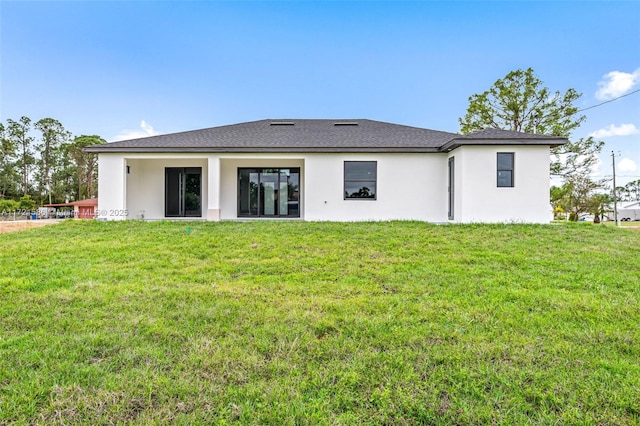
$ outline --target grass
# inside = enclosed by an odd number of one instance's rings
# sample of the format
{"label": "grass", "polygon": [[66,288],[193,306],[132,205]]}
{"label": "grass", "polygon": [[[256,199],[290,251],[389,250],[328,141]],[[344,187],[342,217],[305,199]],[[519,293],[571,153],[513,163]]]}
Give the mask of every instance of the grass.
{"label": "grass", "polygon": [[68,222],[54,226],[0,235],[0,424],[233,424],[565,424],[640,424],[640,232],[590,224],[532,225],[468,225],[440,226],[408,222],[374,223],[232,222],[216,223]]}
{"label": "grass", "polygon": [[[633,227],[637,228],[640,227],[640,221],[619,221],[618,224],[622,227]],[[611,225],[615,226],[615,222],[611,222],[610,221]]]}

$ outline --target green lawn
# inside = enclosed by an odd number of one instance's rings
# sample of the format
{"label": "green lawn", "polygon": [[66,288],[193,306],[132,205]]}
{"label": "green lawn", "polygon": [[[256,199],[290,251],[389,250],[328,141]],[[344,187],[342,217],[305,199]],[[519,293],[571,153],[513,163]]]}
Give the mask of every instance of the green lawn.
{"label": "green lawn", "polygon": [[351,424],[640,424],[640,231],[588,224],[530,225],[462,225],[440,226],[408,222],[374,223],[232,222],[216,223],[68,222],[43,228],[0,235],[0,424],[118,424]]}

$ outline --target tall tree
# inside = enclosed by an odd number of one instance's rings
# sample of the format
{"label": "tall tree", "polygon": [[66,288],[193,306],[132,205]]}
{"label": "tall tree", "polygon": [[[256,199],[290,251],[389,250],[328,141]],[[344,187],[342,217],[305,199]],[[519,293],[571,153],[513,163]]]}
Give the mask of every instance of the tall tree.
{"label": "tall tree", "polygon": [[31,121],[28,117],[22,116],[19,121],[8,119],[6,128],[7,136],[18,148],[18,156],[17,165],[21,171],[21,190],[23,195],[27,195],[29,191],[29,181],[32,167],[35,163],[35,158],[33,150],[34,137],[30,136],[31,126]]}
{"label": "tall tree", "polygon": [[61,147],[71,136],[70,132],[66,131],[60,122],[51,118],[44,118],[35,123],[35,128],[41,132],[41,137],[40,142],[37,146],[40,152],[40,158],[38,162],[39,168],[39,175],[38,173],[40,188],[48,197],[49,203],[52,203],[52,185],[51,178],[61,160]]}
{"label": "tall tree", "polygon": [[75,169],[77,180],[77,199],[90,198],[97,195],[97,187],[96,183],[97,177],[97,155],[93,153],[85,152],[84,148],[91,145],[106,143],[104,139],[95,135],[82,135],[75,138],[71,143],[66,146],[66,150],[69,156],[73,161],[73,166]]}
{"label": "tall tree", "polygon": [[490,89],[480,94],[472,95],[469,99],[469,105],[465,117],[458,119],[461,126],[461,132],[465,134],[489,128],[566,137],[585,120],[585,116],[577,116],[578,108],[572,104],[582,95],[573,89],[568,89],[563,95],[558,91],[552,93],[535,74],[531,67],[526,70],[519,69],[510,72],[502,79],[497,80]]}
{"label": "tall tree", "polygon": [[616,200],[624,202],[628,201],[632,201],[632,194],[630,190],[627,186],[616,186],[615,190],[615,194],[613,190],[612,189],[611,196],[614,197],[615,195]]}
{"label": "tall tree", "polygon": [[[559,91],[551,92],[535,74],[532,68],[524,70],[519,69],[508,73],[503,79],[497,80],[491,88],[483,93],[472,95],[469,99],[469,105],[465,116],[459,119],[462,133],[469,133],[487,128],[491,128],[564,137],[569,138],[572,131],[579,127],[586,117],[578,114],[578,108],[573,104],[582,95],[572,88],[563,93]],[[591,180],[589,176],[599,160],[598,155],[605,144],[590,137],[570,141],[566,144],[552,149],[551,174],[561,177],[565,183],[564,191],[575,191],[568,199],[585,201],[591,196],[591,192],[603,186],[605,182]],[[578,214],[587,209],[586,205],[577,207],[571,203],[572,207],[568,210]]]}
{"label": "tall tree", "polygon": [[17,183],[19,176],[16,170],[16,164],[17,146],[14,140],[8,137],[6,129],[4,125],[0,122],[0,198],[5,198],[12,195],[17,195]]}
{"label": "tall tree", "polygon": [[598,141],[589,136],[588,138],[581,138],[575,141],[570,140],[566,144],[552,149],[551,174],[557,176],[568,179],[574,176],[589,176],[599,161],[598,155],[601,151],[604,145],[604,141]]}
{"label": "tall tree", "polygon": [[55,203],[67,202],[79,199],[78,198],[76,192],[78,187],[77,182],[77,170],[74,159],[69,155],[67,147],[71,144],[67,143],[61,147],[62,154],[58,166],[51,176],[52,188],[52,197]]}
{"label": "tall tree", "polygon": [[637,180],[633,181],[632,181],[626,184],[624,187],[625,192],[628,194],[628,201],[640,201],[640,179]]}

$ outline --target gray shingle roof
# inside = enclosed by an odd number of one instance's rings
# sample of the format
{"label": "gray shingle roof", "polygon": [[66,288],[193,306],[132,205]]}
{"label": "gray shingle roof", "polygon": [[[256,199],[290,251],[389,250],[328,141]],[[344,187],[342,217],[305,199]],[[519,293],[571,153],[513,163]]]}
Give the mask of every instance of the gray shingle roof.
{"label": "gray shingle roof", "polygon": [[491,128],[486,128],[486,129],[468,134],[457,138],[460,139],[474,139],[478,140],[487,139],[513,139],[517,140],[534,139],[566,139],[561,137],[544,135],[527,133]]}
{"label": "gray shingle roof", "polygon": [[567,143],[567,139],[562,137],[510,131],[500,129],[488,128],[483,130],[464,135],[459,135],[441,146],[440,150],[448,152],[460,146],[468,145],[549,145],[553,147]]}
{"label": "gray shingle roof", "polygon": [[486,130],[473,135],[463,135],[365,119],[278,119],[276,120],[263,120],[128,140],[87,147],[87,152],[442,152],[470,142],[474,144],[488,144],[489,140],[515,140],[515,135],[519,136],[518,140],[526,140],[530,143],[549,144],[543,136],[509,132],[510,136]]}

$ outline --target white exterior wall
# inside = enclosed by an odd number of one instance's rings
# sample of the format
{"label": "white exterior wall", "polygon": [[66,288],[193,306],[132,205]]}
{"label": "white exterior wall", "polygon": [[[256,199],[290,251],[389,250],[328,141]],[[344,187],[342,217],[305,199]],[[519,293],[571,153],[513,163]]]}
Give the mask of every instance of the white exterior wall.
{"label": "white exterior wall", "polygon": [[[314,221],[412,220],[439,222],[446,222],[446,154],[426,154],[422,153],[396,154],[311,154],[306,157],[305,166],[305,220]],[[344,161],[377,161],[377,200],[363,199],[344,199]]]}
{"label": "white exterior wall", "polygon": [[[504,145],[502,146],[462,146],[449,153],[449,157],[455,157],[455,195],[454,222],[479,222],[488,223],[506,222],[549,223],[549,199],[550,177],[549,173],[550,151],[548,146],[530,146]],[[514,152],[514,187],[497,187],[497,152]]]}
{"label": "white exterior wall", "polygon": [[[164,219],[164,175],[166,167],[202,167],[202,220],[237,219],[237,175],[239,167],[299,167],[301,172],[300,218],[310,221],[414,220],[434,222],[447,222],[448,201],[447,184],[447,159],[455,156],[455,216],[453,222],[516,222],[549,223],[549,148],[542,146],[515,146],[462,146],[447,154],[429,153],[409,153],[403,154],[381,153],[233,154],[122,154],[100,153],[99,158],[99,218],[112,220],[127,219],[140,219],[143,210],[145,219]],[[377,161],[377,200],[344,199],[344,161]],[[515,152],[514,188],[498,188],[496,184],[497,152]]]}
{"label": "white exterior wall", "polygon": [[[201,205],[202,211],[201,219],[207,218],[208,194],[208,158],[186,158],[172,157],[165,154],[159,158],[127,158],[126,162],[129,167],[129,172],[126,176],[127,182],[126,208],[129,219],[142,219],[144,213],[144,219],[164,219],[165,179],[165,167],[202,167]],[[190,217],[186,219],[199,219],[196,217]]]}
{"label": "white exterior wall", "polygon": [[99,158],[99,201],[97,214],[99,219],[108,220],[141,219],[144,210],[144,219],[164,219],[164,203],[165,167],[202,167],[202,218],[207,218],[208,192],[208,156],[197,156],[181,154],[122,154],[100,153]]}
{"label": "white exterior wall", "polygon": [[[206,213],[203,213],[208,221],[220,221],[220,185],[218,184],[220,181],[220,159],[216,156],[211,156],[208,158],[207,175],[208,177],[206,186],[207,190],[207,198],[203,199],[202,208],[206,209]],[[204,186],[203,188],[203,194],[204,192]],[[208,202],[205,204],[205,200]]]}
{"label": "white exterior wall", "polygon": [[98,202],[97,218],[101,220],[122,220],[128,218],[123,214],[126,210],[126,190],[125,186],[126,162],[122,154],[116,154],[104,153],[99,155],[98,162],[98,169],[99,173],[98,180],[98,189],[99,193]]}

